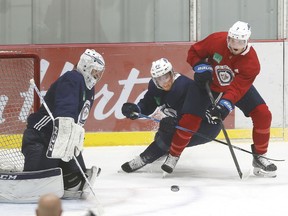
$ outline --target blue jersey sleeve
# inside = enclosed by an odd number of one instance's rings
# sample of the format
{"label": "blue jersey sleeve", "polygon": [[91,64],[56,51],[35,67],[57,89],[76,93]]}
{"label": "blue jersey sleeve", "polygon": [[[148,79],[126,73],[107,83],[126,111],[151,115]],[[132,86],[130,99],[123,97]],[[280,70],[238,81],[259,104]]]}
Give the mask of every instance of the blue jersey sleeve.
{"label": "blue jersey sleeve", "polygon": [[139,101],[138,105],[140,108],[142,113],[146,115],[149,115],[153,113],[160,104],[161,102],[157,100],[157,95],[158,97],[159,95],[161,99],[161,95],[166,93],[162,90],[158,89],[152,80],[150,80],[148,85],[148,89],[146,93],[143,98]]}

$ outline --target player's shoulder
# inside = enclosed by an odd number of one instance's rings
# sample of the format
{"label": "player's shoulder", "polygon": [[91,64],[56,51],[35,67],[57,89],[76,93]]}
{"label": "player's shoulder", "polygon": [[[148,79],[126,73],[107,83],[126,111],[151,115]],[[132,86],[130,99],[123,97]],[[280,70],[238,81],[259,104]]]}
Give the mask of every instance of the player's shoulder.
{"label": "player's shoulder", "polygon": [[67,78],[70,79],[68,78],[73,79],[79,79],[83,77],[83,75],[76,70],[70,70],[72,71],[68,71],[62,75],[64,76],[63,77]]}
{"label": "player's shoulder", "polygon": [[69,81],[75,83],[82,83],[84,80],[84,78],[82,74],[75,70],[70,70],[72,71],[68,71],[61,76],[63,78],[59,78],[63,81]]}
{"label": "player's shoulder", "polygon": [[193,82],[191,78],[190,78],[185,75],[178,73],[174,73],[176,74],[175,77],[176,75],[175,82],[181,84],[185,83],[189,83]]}
{"label": "player's shoulder", "polygon": [[240,57],[241,55],[243,60],[244,59],[247,61],[249,59],[253,61],[259,61],[258,58],[258,57],[257,53],[253,46],[249,43],[247,49],[242,53],[241,53]]}
{"label": "player's shoulder", "polygon": [[248,54],[252,55],[253,56],[257,57],[257,53],[255,49],[252,44],[248,43],[248,47],[247,51],[248,49]]}
{"label": "player's shoulder", "polygon": [[207,38],[216,40],[219,39],[225,39],[226,41],[228,34],[228,32],[221,31],[223,32],[215,32],[210,34]]}
{"label": "player's shoulder", "polygon": [[260,71],[260,62],[256,52],[254,48],[249,44],[249,46],[239,57],[236,64],[239,70],[242,71],[242,74],[246,73],[250,76],[253,75],[257,75]]}
{"label": "player's shoulder", "polygon": [[148,85],[148,90],[147,88],[148,92],[153,93],[160,91],[161,91],[156,85],[153,80],[154,79],[150,79]]}

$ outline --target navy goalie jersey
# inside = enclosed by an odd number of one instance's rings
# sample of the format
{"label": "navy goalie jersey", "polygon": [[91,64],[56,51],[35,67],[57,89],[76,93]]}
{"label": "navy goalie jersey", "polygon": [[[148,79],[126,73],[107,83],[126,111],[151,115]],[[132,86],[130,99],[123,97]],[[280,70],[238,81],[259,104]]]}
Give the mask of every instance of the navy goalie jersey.
{"label": "navy goalie jersey", "polygon": [[[85,83],[84,78],[81,73],[75,70],[67,72],[57,79],[50,87],[45,95],[44,99],[51,112],[54,118],[61,117],[72,117],[76,123],[83,126],[87,119],[89,113],[94,101],[94,87],[90,90],[86,87]],[[41,105],[40,109],[36,112],[30,115],[27,120],[27,128],[34,129],[47,133],[52,134],[53,124],[51,118],[43,105]]]}

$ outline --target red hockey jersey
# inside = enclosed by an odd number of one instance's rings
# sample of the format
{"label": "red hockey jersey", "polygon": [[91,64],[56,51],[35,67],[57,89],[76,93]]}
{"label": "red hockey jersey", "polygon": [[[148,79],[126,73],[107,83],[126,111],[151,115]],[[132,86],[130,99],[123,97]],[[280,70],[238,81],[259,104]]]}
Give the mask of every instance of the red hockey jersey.
{"label": "red hockey jersey", "polygon": [[222,92],[224,93],[222,98],[228,99],[234,104],[243,97],[244,94],[246,93],[253,83],[256,77],[260,71],[260,65],[257,54],[252,46],[248,43],[246,50],[242,53],[238,55],[233,55],[229,50],[227,44],[227,32],[217,32],[210,35],[206,38],[196,43],[191,46],[188,52],[187,61],[192,67],[201,60],[207,59],[212,66],[214,70],[213,75],[213,81],[211,85],[211,89],[216,92]]}

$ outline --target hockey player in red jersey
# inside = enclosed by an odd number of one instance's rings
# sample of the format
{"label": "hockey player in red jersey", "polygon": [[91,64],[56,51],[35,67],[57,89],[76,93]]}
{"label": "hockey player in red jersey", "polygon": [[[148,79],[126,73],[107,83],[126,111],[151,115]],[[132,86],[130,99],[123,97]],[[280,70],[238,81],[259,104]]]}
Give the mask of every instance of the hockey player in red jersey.
{"label": "hockey player in red jersey", "polygon": [[[217,102],[216,106],[210,106],[207,111],[206,116],[212,121],[224,120],[227,116],[236,106],[243,112],[246,117],[250,117],[253,123],[253,127],[252,138],[253,136],[252,152],[255,153],[252,164],[254,168],[254,174],[258,176],[271,177],[275,177],[277,168],[275,165],[265,158],[261,157],[266,155],[270,137],[270,129],[272,116],[265,102],[253,85],[254,80],[260,71],[260,64],[256,53],[254,49],[248,41],[251,35],[251,29],[248,23],[238,21],[230,28],[228,32],[219,32],[213,33],[206,38],[192,45],[188,52],[187,61],[195,72],[194,79],[205,92],[205,83],[210,81],[210,87]],[[161,168],[165,171],[172,172],[181,154],[192,135],[179,130],[177,130],[173,138],[170,150],[170,153]],[[200,127],[201,119],[197,110],[194,111],[191,104],[192,114],[183,115],[179,122],[180,126],[196,131]],[[193,103],[199,104],[207,98],[201,99],[191,92],[191,101],[193,97]],[[194,101],[198,99],[202,101]]]}

